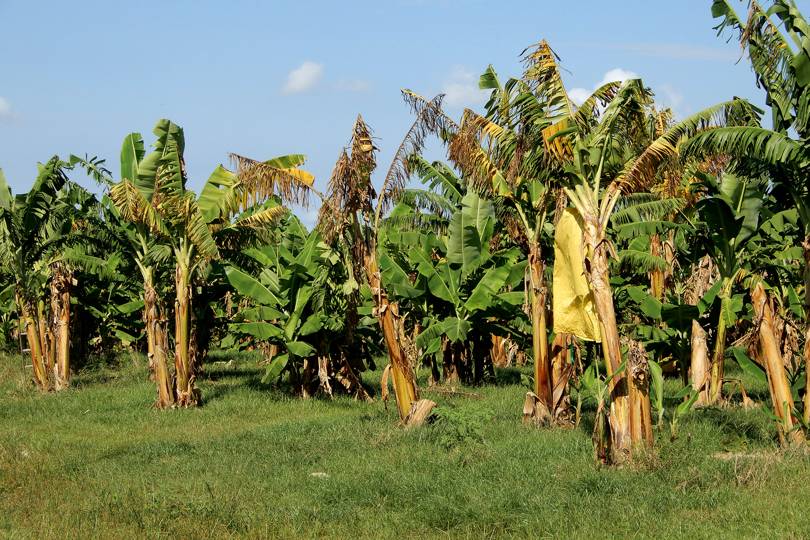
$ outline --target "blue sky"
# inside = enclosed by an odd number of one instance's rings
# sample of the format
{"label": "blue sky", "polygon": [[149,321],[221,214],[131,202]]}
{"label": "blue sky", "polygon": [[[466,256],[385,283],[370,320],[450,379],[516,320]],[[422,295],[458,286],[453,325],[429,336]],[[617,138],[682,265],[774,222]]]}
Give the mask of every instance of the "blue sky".
{"label": "blue sky", "polygon": [[[0,164],[15,192],[26,191],[36,173],[35,164],[55,154],[84,153],[105,157],[117,176],[120,141],[131,131],[141,131],[148,142],[156,119],[167,116],[186,129],[186,158],[192,186],[199,187],[218,163],[226,163],[230,151],[260,159],[288,153],[305,153],[318,186],[323,187],[358,112],[364,116],[378,139],[381,175],[412,119],[398,92],[406,87],[428,96],[445,91],[447,111],[458,117],[464,106],[479,107],[484,100],[477,90],[477,77],[491,62],[502,77],[520,73],[519,52],[544,37],[562,58],[568,88],[575,94],[592,89],[607,76],[640,75],[662,101],[682,116],[736,95],[763,103],[745,59],[738,64],[739,46],[716,37],[709,0],[536,1],[420,0],[258,2],[252,1],[211,2],[182,0],[123,2],[98,1],[48,2],[0,0]],[[810,15],[810,0],[803,0],[799,7]]]}

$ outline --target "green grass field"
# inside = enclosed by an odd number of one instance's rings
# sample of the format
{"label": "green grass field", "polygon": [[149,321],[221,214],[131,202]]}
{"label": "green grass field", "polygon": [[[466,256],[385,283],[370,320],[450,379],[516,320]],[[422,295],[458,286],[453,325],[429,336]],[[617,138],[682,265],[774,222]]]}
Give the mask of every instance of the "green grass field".
{"label": "green grass field", "polygon": [[[343,399],[302,401],[260,384],[262,370],[248,357],[209,364],[201,384],[205,405],[195,410],[158,411],[150,408],[154,392],[143,367],[126,360],[119,368],[98,367],[80,372],[73,390],[44,396],[27,385],[19,357],[0,357],[0,536],[11,538],[185,538],[272,537],[395,538],[498,537],[802,538],[810,535],[810,459],[804,453],[777,451],[773,426],[765,413],[732,408],[703,410],[686,417],[674,442],[666,426],[658,433],[656,456],[640,467],[611,470],[593,464],[588,411],[579,429],[537,430],[520,424],[523,389],[514,370],[499,374],[500,385],[467,390],[478,395],[452,396],[425,393],[439,403],[444,417],[434,425],[409,431],[397,427],[395,409]],[[379,374],[369,373],[366,380],[377,386]]]}

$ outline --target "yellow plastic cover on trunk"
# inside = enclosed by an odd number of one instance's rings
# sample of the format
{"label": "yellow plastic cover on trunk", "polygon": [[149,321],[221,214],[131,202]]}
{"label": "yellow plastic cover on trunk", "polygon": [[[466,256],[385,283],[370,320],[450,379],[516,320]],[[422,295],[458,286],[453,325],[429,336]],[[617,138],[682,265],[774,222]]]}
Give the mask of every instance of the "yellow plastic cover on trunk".
{"label": "yellow plastic cover on trunk", "polygon": [[553,311],[554,333],[570,333],[582,339],[593,341],[600,341],[599,323],[592,293],[584,272],[583,255],[583,236],[582,225],[576,210],[569,208],[564,211],[556,227],[554,244],[555,258],[553,273]]}

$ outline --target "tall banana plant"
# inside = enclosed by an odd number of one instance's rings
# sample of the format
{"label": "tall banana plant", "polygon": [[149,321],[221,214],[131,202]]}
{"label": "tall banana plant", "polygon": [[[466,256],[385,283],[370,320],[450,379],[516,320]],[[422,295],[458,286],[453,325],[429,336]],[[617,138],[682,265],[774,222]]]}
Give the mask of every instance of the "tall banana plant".
{"label": "tall banana plant", "polygon": [[569,169],[570,183],[566,193],[576,211],[576,217],[582,232],[583,270],[592,293],[597,313],[610,395],[609,406],[609,440],[602,442],[609,445],[609,451],[599,452],[615,463],[629,459],[634,446],[652,443],[649,392],[640,383],[645,377],[646,365],[624,367],[612,291],[610,283],[609,262],[612,246],[607,234],[610,218],[621,194],[618,184],[611,180],[623,166],[623,145],[620,139],[622,133],[632,133],[649,96],[637,79],[623,84],[616,96],[607,106],[597,127],[590,132],[579,134],[573,147],[573,160]]}
{"label": "tall banana plant", "polygon": [[584,271],[592,290],[598,315],[607,374],[610,378],[610,459],[619,462],[631,457],[634,445],[652,443],[652,434],[649,422],[649,393],[644,384],[645,366],[629,366],[621,373],[623,366],[620,341],[616,321],[608,262],[613,250],[608,234],[610,219],[622,195],[648,189],[654,181],[660,164],[674,155],[681,140],[714,125],[725,125],[729,120],[749,121],[753,109],[745,101],[737,100],[713,106],[674,125],[653,142],[639,145],[639,134],[645,132],[642,124],[647,117],[645,112],[651,103],[651,95],[638,78],[625,82],[606,106],[594,127],[576,132],[572,163],[567,169],[569,182],[566,192],[581,221],[584,256]]}
{"label": "tall banana plant", "polygon": [[706,224],[708,235],[707,251],[718,269],[720,278],[710,292],[719,299],[720,309],[716,327],[714,348],[710,362],[710,374],[708,385],[710,403],[716,403],[722,396],[727,329],[736,322],[738,313],[743,309],[743,295],[733,295],[733,287],[742,277],[747,259],[747,245],[758,229],[760,212],[764,197],[761,182],[737,177],[726,172],[705,198],[698,202],[698,214]]}
{"label": "tall banana plant", "polygon": [[[382,279],[378,251],[378,236],[385,213],[398,200],[409,177],[408,160],[422,149],[425,137],[428,133],[440,130],[445,118],[441,111],[441,96],[429,101],[412,99],[406,94],[406,101],[412,106],[416,119],[397,150],[385,176],[379,196],[375,191],[371,177],[376,165],[376,151],[369,128],[360,115],[355,122],[349,146],[340,155],[330,179],[328,193],[319,215],[318,227],[329,245],[342,244],[350,254],[349,261],[352,275],[349,286],[359,292],[358,278],[364,278],[371,290],[377,316],[389,357],[398,412],[402,421],[407,424],[424,420],[423,414],[429,407],[415,408],[418,398],[418,388],[411,360],[403,344],[406,338],[397,303],[390,300]],[[348,308],[356,313],[356,301]],[[430,404],[424,401],[420,407]]]}
{"label": "tall banana plant", "polygon": [[599,105],[613,97],[619,84],[611,81],[598,89],[578,108],[567,93],[561,74],[559,59],[545,39],[524,51],[523,58],[526,67],[521,77],[513,78],[502,84],[491,65],[481,76],[479,86],[491,92],[484,116],[466,109],[459,124],[446,118],[442,132],[437,133],[447,144],[449,158],[456,165],[472,188],[492,199],[512,241],[522,249],[528,261],[529,286],[527,290],[532,326],[532,348],[535,369],[534,394],[545,409],[555,417],[568,417],[561,411],[554,411],[554,390],[568,386],[565,378],[556,381],[555,375],[564,373],[560,355],[550,355],[547,322],[548,288],[545,273],[551,258],[543,249],[553,219],[559,218],[553,210],[565,207],[565,195],[562,189],[565,163],[571,160],[570,136],[574,129],[594,124]]}
{"label": "tall banana plant", "polygon": [[174,384],[169,366],[170,351],[167,312],[163,296],[159,292],[159,271],[172,255],[163,239],[166,229],[159,217],[157,207],[161,199],[157,173],[157,169],[162,155],[167,152],[170,122],[160,120],[153,131],[157,137],[153,151],[147,154],[141,133],[131,133],[124,138],[120,154],[121,180],[117,183],[107,176],[106,181],[110,188],[111,205],[108,220],[118,236],[122,251],[129,256],[140,272],[143,289],[142,296],[143,312],[149,368],[157,388],[156,408],[168,408],[175,404]]}

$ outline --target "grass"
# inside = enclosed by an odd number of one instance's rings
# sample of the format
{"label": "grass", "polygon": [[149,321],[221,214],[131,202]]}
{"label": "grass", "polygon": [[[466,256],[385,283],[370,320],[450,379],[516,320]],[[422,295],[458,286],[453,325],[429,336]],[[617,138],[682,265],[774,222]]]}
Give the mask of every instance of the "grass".
{"label": "grass", "polygon": [[[523,390],[513,370],[502,373],[499,385],[470,389],[479,396],[428,395],[440,403],[441,420],[430,427],[408,431],[397,427],[394,408],[342,399],[301,401],[264,385],[254,360],[244,357],[210,364],[200,385],[207,402],[195,410],[158,411],[149,407],[155,395],[142,363],[87,369],[76,377],[74,388],[59,394],[40,394],[28,386],[19,357],[0,357],[0,538],[212,538],[249,537],[420,538],[555,537],[801,538],[810,531],[810,460],[805,453],[777,451],[774,427],[764,412],[714,408],[690,414],[682,422],[677,439],[671,441],[666,426],[658,434],[655,455],[638,467],[612,470],[594,465],[588,427],[540,431],[520,424]],[[366,379],[375,384],[379,375],[371,372]]]}

